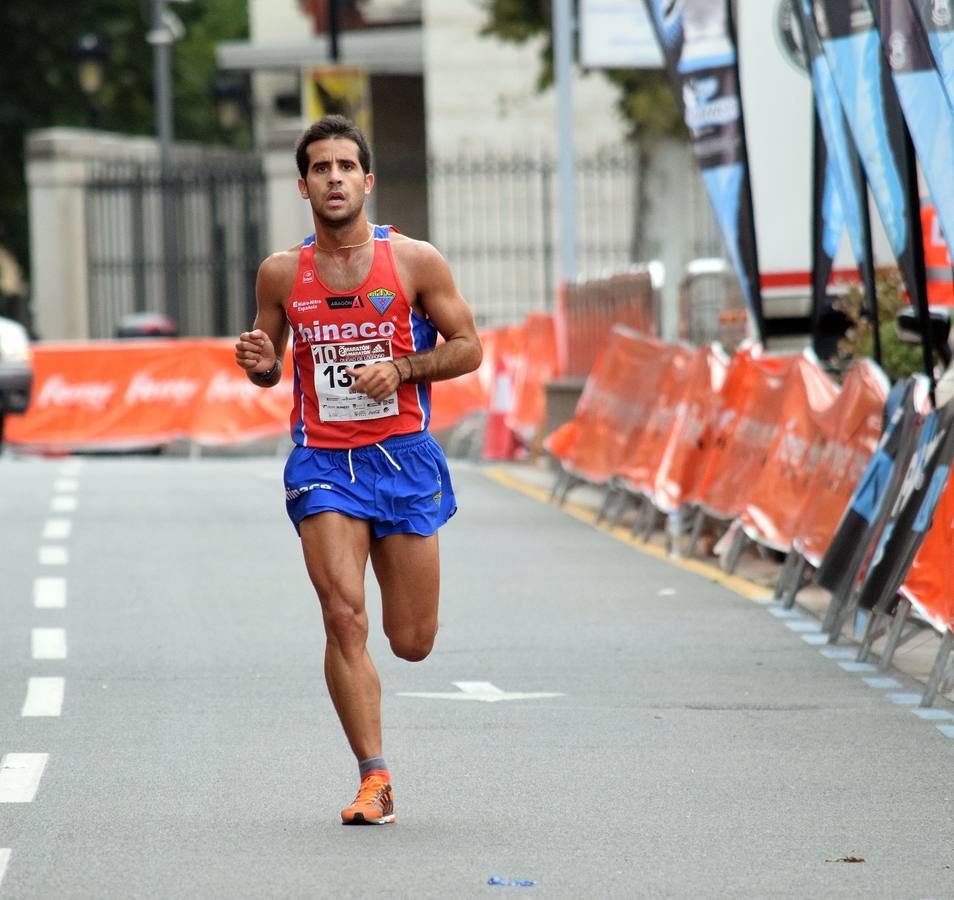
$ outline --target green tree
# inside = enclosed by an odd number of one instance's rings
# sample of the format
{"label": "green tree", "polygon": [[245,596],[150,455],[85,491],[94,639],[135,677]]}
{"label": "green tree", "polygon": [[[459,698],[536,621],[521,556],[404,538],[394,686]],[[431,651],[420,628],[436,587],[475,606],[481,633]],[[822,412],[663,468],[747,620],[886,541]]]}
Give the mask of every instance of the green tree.
{"label": "green tree", "polygon": [[[155,133],[153,105],[153,52],[145,37],[150,24],[151,4],[146,0],[78,0],[68,5],[0,2],[0,239],[0,244],[8,246],[26,270],[29,263],[26,190],[24,175],[24,138],[30,130],[56,126],[87,126],[87,103],[77,83],[75,48],[81,34],[93,31],[108,44],[105,82],[98,98],[98,128],[129,134],[151,135]],[[246,0],[205,0],[173,7],[187,28],[185,38],[173,45],[172,66],[176,139],[211,142],[219,139],[210,87],[215,68],[214,49],[217,42],[244,38],[248,33]]]}
{"label": "green tree", "polygon": [[[640,142],[649,142],[662,137],[686,137],[686,132],[666,74],[663,70],[612,69],[604,71],[605,77],[619,88],[618,108],[629,127],[632,138]],[[486,19],[481,33],[521,45],[540,36],[545,38],[540,51],[541,64],[538,79],[538,88],[543,91],[553,83],[553,49],[551,16],[552,0],[485,0]]]}
{"label": "green tree", "polygon": [[[618,106],[636,151],[638,175],[633,244],[637,256],[643,255],[647,249],[644,245],[646,214],[649,207],[648,177],[653,147],[661,138],[687,138],[687,134],[665,70],[623,69],[602,70],[605,77],[619,89]],[[519,44],[543,37],[537,86],[542,91],[551,86],[554,78],[553,61],[552,0],[484,0],[486,19],[481,34]],[[574,0],[574,6],[578,15],[579,0]]]}

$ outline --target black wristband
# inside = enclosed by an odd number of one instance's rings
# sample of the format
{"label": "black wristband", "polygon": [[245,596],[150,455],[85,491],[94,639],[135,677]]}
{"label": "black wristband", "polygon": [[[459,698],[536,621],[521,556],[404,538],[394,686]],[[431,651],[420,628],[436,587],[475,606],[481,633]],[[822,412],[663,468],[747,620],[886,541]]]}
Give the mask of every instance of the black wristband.
{"label": "black wristband", "polygon": [[263,372],[254,372],[251,374],[258,378],[265,379],[271,378],[271,376],[279,369],[279,361],[276,359],[271,368]]}

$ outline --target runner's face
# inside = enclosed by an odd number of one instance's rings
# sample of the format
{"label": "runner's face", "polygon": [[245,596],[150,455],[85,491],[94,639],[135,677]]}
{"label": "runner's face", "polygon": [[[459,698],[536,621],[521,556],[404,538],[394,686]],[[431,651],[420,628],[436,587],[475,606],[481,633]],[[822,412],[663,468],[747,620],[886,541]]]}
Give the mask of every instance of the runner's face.
{"label": "runner's face", "polygon": [[315,215],[327,226],[341,227],[354,221],[362,210],[365,198],[369,194],[374,180],[372,173],[365,174],[360,165],[357,145],[348,138],[331,138],[311,143],[308,148],[309,165],[305,179],[299,179],[299,187],[302,197],[309,200]]}

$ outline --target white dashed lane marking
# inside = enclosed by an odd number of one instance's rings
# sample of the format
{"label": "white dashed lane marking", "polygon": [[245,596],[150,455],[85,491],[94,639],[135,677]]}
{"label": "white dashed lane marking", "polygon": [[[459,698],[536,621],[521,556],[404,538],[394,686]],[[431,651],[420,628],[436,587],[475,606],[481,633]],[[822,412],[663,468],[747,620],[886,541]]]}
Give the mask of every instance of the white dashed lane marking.
{"label": "white dashed lane marking", "polygon": [[57,545],[40,545],[38,552],[38,560],[41,565],[65,565],[68,561],[68,552],[65,547]]}
{"label": "white dashed lane marking", "polygon": [[54,490],[55,490],[61,493],[70,493],[78,490],[79,482],[74,478],[59,478],[54,483]]}
{"label": "white dashed lane marking", "polygon": [[0,803],[24,803],[33,802],[49,757],[47,753],[7,753],[0,760]]}
{"label": "white dashed lane marking", "polygon": [[0,886],[2,886],[3,881],[8,865],[11,854],[11,849],[7,848],[0,848]]}
{"label": "white dashed lane marking", "polygon": [[31,643],[32,657],[39,660],[46,659],[64,659],[67,655],[66,630],[62,628],[33,628],[31,634]]}
{"label": "white dashed lane marking", "polygon": [[61,540],[69,538],[72,527],[72,523],[70,519],[56,518],[52,518],[47,520],[44,526],[43,535],[43,540]]}
{"label": "white dashed lane marking", "polygon": [[72,512],[76,510],[78,506],[78,499],[72,495],[57,495],[52,498],[50,507],[52,512]]}
{"label": "white dashed lane marking", "polygon": [[33,595],[34,607],[44,609],[61,609],[65,607],[67,594],[66,585],[66,579],[61,577],[45,576],[34,579]]}
{"label": "white dashed lane marking", "polygon": [[61,677],[30,677],[28,683],[27,692],[21,713],[22,717],[55,717],[61,715],[65,689],[65,679]]}

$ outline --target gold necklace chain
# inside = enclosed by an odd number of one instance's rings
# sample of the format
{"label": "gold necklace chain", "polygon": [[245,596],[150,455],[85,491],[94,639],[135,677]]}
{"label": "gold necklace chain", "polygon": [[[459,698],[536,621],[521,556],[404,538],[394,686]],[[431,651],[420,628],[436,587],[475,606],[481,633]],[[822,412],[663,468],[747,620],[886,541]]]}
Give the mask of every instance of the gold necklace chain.
{"label": "gold necklace chain", "polygon": [[370,243],[374,235],[374,229],[372,226],[369,235],[365,240],[359,243],[349,245],[345,245],[335,248],[325,248],[319,245],[316,239],[314,243],[315,248],[326,253],[332,253],[344,250],[359,248]]}

